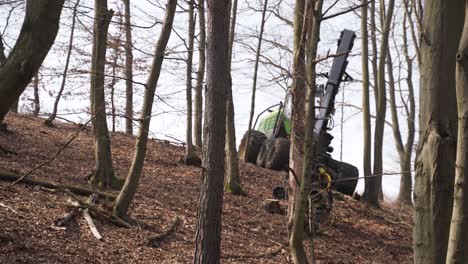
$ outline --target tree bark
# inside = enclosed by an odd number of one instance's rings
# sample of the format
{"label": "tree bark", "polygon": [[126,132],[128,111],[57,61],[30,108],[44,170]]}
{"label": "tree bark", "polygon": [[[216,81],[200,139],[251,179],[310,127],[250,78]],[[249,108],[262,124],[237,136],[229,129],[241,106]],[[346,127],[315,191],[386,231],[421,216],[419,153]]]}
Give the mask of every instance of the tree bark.
{"label": "tree bark", "polygon": [[232,90],[232,83],[231,72],[232,56],[235,32],[235,28],[237,13],[237,0],[233,0],[232,5],[232,18],[230,23],[228,59],[228,70],[229,76],[226,109],[226,140],[225,144],[226,162],[226,175],[225,192],[237,195],[243,195],[244,193],[241,186],[238,163],[238,157],[236,147],[234,108]]}
{"label": "tree bark", "polygon": [[447,258],[446,263],[450,264],[463,263],[468,263],[468,244],[466,240],[468,236],[468,157],[468,63],[468,0],[465,3],[465,21],[458,52],[456,56],[456,90],[458,110],[458,130],[455,179],[454,202],[447,253]]}
{"label": "tree bark", "polygon": [[221,223],[223,196],[223,186],[225,167],[225,157],[224,153],[226,117],[226,96],[228,88],[229,74],[228,54],[229,38],[228,34],[229,18],[228,0],[208,0],[208,5],[207,78],[207,84],[205,118],[205,129],[203,151],[203,168],[201,178],[201,186],[197,216],[194,260],[195,264],[211,263],[210,264],[220,263]]}
{"label": "tree bark", "polygon": [[414,254],[414,264],[431,264],[444,263],[446,259],[450,222],[452,213],[456,150],[457,114],[455,79],[455,60],[463,24],[464,15],[463,0],[450,1],[436,0],[426,0],[425,7],[421,46],[420,114],[419,125],[420,132],[418,149],[416,154],[414,198],[414,228],[413,232]]}
{"label": "tree bark", "polygon": [[124,4],[125,16],[124,14],[125,22],[125,43],[124,47],[125,51],[125,75],[126,93],[125,116],[125,134],[133,134],[133,53],[132,49],[133,45],[132,40],[131,17],[130,0],[123,0]]}
{"label": "tree bark", "polygon": [[[320,38],[320,26],[322,15],[323,0],[313,1],[315,0],[308,0],[307,3],[305,17],[306,17],[303,30],[308,30],[306,56],[307,54],[307,66],[306,70],[307,82],[307,93],[305,109],[305,122],[304,131],[305,129],[303,170],[301,174],[300,187],[300,193],[296,199],[295,210],[293,221],[293,227],[291,232],[290,245],[292,258],[295,264],[310,263],[315,263],[313,237],[313,229],[309,234],[311,237],[310,260],[308,260],[304,250],[303,241],[306,212],[311,185],[314,180],[314,161],[316,157],[314,136],[315,118],[315,100],[316,78],[316,65],[317,49]],[[313,215],[309,215],[309,219],[313,219]]]}
{"label": "tree bark", "polygon": [[34,106],[33,115],[37,117],[40,111],[40,106],[39,87],[39,70],[35,75],[33,81],[34,99]]}
{"label": "tree bark", "polygon": [[141,117],[140,126],[137,139],[136,138],[135,148],[131,165],[125,182],[119,194],[114,203],[113,210],[115,214],[122,217],[126,216],[130,205],[136,193],[144,163],[146,152],[149,129],[154,98],[155,93],[160,74],[165,52],[172,30],[172,28],[175,12],[177,5],[177,0],[168,0],[166,7],[164,22],[162,27],[160,36],[156,45],[151,71],[146,83],[143,104],[141,112]]}
{"label": "tree bark", "polygon": [[195,102],[194,125],[194,140],[197,147],[202,147],[202,132],[203,110],[203,87],[205,71],[205,52],[206,42],[205,15],[204,0],[199,0],[198,4],[199,24],[199,45],[198,49],[199,53],[199,58],[197,76],[197,81],[195,89]]}
{"label": "tree bark", "polygon": [[243,155],[240,157],[242,161],[245,161],[248,150],[250,139],[251,134],[252,126],[255,110],[255,102],[256,94],[257,78],[260,58],[261,48],[263,39],[263,35],[265,23],[265,18],[268,4],[268,0],[264,0],[264,3],[262,13],[262,17],[260,26],[260,30],[259,34],[254,67],[253,80],[252,88],[251,105],[250,110],[248,127],[246,141],[246,145],[244,151]]}
{"label": "tree bark", "polygon": [[187,57],[186,76],[186,97],[187,113],[186,138],[185,153],[184,162],[187,164],[200,164],[200,159],[195,152],[192,141],[192,77],[193,55],[194,46],[195,30],[194,6],[194,0],[191,0],[188,2],[189,8],[188,14],[189,12],[188,45]]}
{"label": "tree bark", "polygon": [[80,0],[77,0],[73,8],[72,23],[70,31],[70,35],[69,42],[66,59],[64,69],[62,76],[62,80],[61,85],[59,89],[59,91],[55,99],[53,109],[47,120],[45,120],[45,124],[50,125],[52,125],[52,123],[55,119],[57,114],[58,109],[58,105],[64,90],[66,83],[71,54],[72,53],[74,37],[74,33],[75,29],[76,21],[77,10],[80,2]]}
{"label": "tree bark", "polygon": [[9,109],[20,96],[38,70],[55,40],[58,30],[61,11],[63,6],[64,0],[28,0],[26,7],[26,15],[17,41],[15,45],[4,64],[0,69],[0,122],[3,122],[5,115],[8,113]]}
{"label": "tree bark", "polygon": [[111,142],[107,126],[105,104],[104,79],[107,43],[107,36],[109,24],[113,15],[113,11],[107,9],[107,0],[95,0],[95,13],[93,35],[93,46],[90,79],[91,77],[91,114],[94,140],[95,156],[95,167],[93,172],[89,177],[89,181],[93,184],[101,188],[114,187],[118,186],[118,181],[115,176],[112,161]]}

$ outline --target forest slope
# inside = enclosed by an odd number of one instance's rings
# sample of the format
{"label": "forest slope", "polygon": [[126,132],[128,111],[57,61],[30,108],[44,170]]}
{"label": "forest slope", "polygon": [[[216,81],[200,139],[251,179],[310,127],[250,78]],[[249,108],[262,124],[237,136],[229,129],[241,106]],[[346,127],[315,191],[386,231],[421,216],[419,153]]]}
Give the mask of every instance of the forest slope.
{"label": "forest slope", "polygon": [[[141,223],[140,228],[129,229],[115,226],[97,217],[93,217],[105,240],[99,242],[93,236],[80,213],[65,231],[52,228],[54,222],[70,210],[70,198],[62,192],[20,184],[8,188],[8,182],[0,181],[0,263],[190,263],[192,259],[200,175],[200,168],[182,165],[178,162],[185,149],[165,141],[151,140],[148,147],[148,152],[139,190],[130,211],[132,217]],[[407,212],[402,212],[385,205],[382,210],[371,209],[348,197],[335,199],[332,224],[316,241],[318,263],[412,263],[411,234],[411,215]],[[290,263],[285,216],[266,213],[262,208],[262,202],[271,196],[272,187],[286,184],[285,174],[258,168],[250,164],[240,163],[241,178],[248,197],[225,196],[222,230],[222,263]],[[54,129],[43,125],[43,119],[10,114],[6,120],[9,132],[0,132],[0,173],[24,173],[53,156],[79,128],[72,124],[58,124]],[[53,182],[87,186],[85,179],[94,166],[92,133],[86,127],[57,159],[34,172],[30,178]],[[111,134],[114,165],[118,176],[126,176],[134,146],[134,138],[120,133]],[[147,246],[147,240],[164,231],[177,214],[182,220],[178,229],[155,248]]]}

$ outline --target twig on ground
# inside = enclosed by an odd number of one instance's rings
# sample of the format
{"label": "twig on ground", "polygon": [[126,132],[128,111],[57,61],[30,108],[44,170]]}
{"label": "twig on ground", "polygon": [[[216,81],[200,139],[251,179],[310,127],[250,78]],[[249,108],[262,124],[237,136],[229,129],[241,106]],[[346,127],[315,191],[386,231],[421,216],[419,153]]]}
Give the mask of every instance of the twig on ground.
{"label": "twig on ground", "polygon": [[11,211],[16,214],[18,213],[18,212],[9,206],[8,206],[5,204],[1,202],[0,201],[0,206],[5,208]]}
{"label": "twig on ground", "polygon": [[158,247],[162,241],[174,232],[175,232],[177,228],[180,223],[180,217],[178,216],[176,216],[173,220],[170,226],[165,231],[158,235],[149,239],[148,241],[148,245],[152,247]]}
{"label": "twig on ground", "polygon": [[225,259],[249,259],[247,258],[255,259],[259,259],[271,256],[275,256],[275,255],[279,254],[284,247],[282,246],[281,246],[275,250],[265,253],[261,254],[243,255],[223,255],[222,258]]}

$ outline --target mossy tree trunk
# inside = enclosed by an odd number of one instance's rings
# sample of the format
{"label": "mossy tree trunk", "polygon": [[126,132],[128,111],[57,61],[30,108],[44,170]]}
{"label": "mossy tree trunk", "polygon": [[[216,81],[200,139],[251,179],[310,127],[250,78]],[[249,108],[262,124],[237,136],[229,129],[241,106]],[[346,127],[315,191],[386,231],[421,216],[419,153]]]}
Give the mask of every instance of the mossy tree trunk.
{"label": "mossy tree trunk", "polygon": [[64,0],[28,0],[26,6],[26,15],[17,41],[11,52],[2,67],[0,67],[0,122],[3,122],[5,116],[8,112],[10,108],[20,96],[38,70],[54,42],[56,36],[59,28],[59,22]]}
{"label": "mossy tree trunk", "polygon": [[225,157],[224,153],[226,120],[226,97],[229,84],[229,34],[229,0],[208,0],[207,49],[207,83],[204,133],[203,156],[203,169],[201,173],[201,187],[197,215],[194,259],[193,263],[198,264],[208,263],[213,264],[220,263],[221,251],[221,225],[223,198],[223,187],[225,168]]}
{"label": "mossy tree trunk", "polygon": [[420,95],[419,142],[416,155],[414,197],[414,223],[413,236],[414,264],[432,264],[445,263],[453,202],[453,193],[455,173],[457,118],[457,112],[455,78],[455,58],[463,25],[465,1],[461,0],[446,1],[442,0],[426,0],[424,14],[421,44]]}
{"label": "mossy tree trunk", "polygon": [[128,210],[135,195],[139,184],[139,180],[141,175],[146,155],[147,143],[151,117],[152,109],[156,88],[159,78],[166,48],[172,31],[172,28],[175,12],[177,5],[177,0],[168,0],[166,7],[165,16],[160,36],[156,45],[155,52],[149,77],[146,83],[145,91],[141,113],[139,129],[132,161],[126,180],[119,194],[114,203],[113,210],[116,215],[123,217],[127,215]]}
{"label": "mossy tree trunk", "polygon": [[106,118],[105,96],[104,87],[104,77],[107,43],[107,36],[109,24],[113,15],[113,11],[107,9],[107,0],[95,0],[95,12],[93,34],[93,43],[91,67],[91,97],[91,114],[94,140],[95,162],[94,172],[89,175],[89,181],[100,188],[115,187],[119,184],[114,172],[112,161],[111,142],[108,130]]}
{"label": "mossy tree trunk", "polygon": [[465,2],[465,22],[458,52],[456,56],[456,88],[458,111],[458,136],[457,143],[456,166],[455,186],[454,195],[454,202],[448,247],[446,263],[450,264],[463,263],[468,263],[468,244],[466,239],[468,238],[468,154],[467,156],[468,148],[468,15],[468,1]]}

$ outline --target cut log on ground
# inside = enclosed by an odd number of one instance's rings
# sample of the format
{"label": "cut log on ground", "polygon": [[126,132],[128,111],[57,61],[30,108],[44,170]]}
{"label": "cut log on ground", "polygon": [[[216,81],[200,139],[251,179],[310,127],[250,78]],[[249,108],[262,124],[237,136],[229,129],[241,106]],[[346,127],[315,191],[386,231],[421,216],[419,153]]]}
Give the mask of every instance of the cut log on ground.
{"label": "cut log on ground", "polygon": [[[83,196],[88,196],[93,194],[97,194],[101,197],[112,200],[116,199],[116,195],[109,193],[99,191],[83,187],[70,185],[65,185],[48,182],[39,180],[35,180],[28,178],[24,178],[21,183],[34,186],[39,186],[51,189],[67,189],[75,194]],[[0,172],[0,180],[5,181],[14,182],[21,178],[21,176],[9,173]]]}
{"label": "cut log on ground", "polygon": [[163,240],[169,236],[174,232],[175,232],[177,228],[180,223],[180,217],[178,216],[176,216],[173,220],[169,228],[168,228],[162,233],[154,237],[149,239],[148,244],[149,246],[154,247],[158,247]]}
{"label": "cut log on ground", "polygon": [[266,212],[274,214],[284,214],[284,210],[281,207],[279,200],[273,199],[266,199],[263,203],[263,208]]}

